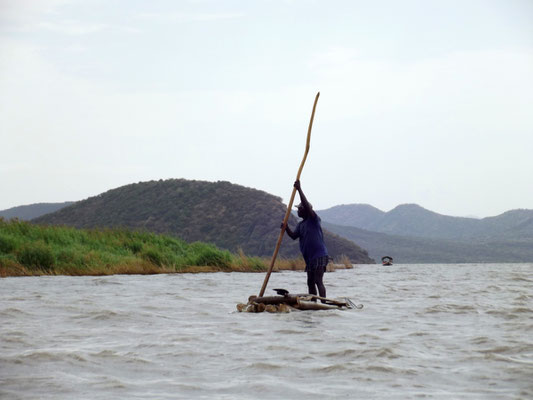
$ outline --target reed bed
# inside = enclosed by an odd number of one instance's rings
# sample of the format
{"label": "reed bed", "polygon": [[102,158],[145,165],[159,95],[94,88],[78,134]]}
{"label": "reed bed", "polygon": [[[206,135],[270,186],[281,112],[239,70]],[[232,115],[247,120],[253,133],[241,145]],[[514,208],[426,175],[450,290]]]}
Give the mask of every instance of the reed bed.
{"label": "reed bed", "polygon": [[234,254],[210,244],[199,242],[187,243],[179,239],[165,235],[122,229],[79,229],[63,226],[45,226],[17,220],[6,221],[0,218],[0,276],[69,275],[156,274],[160,273],[234,271],[257,272],[266,271],[267,265],[264,259],[246,256],[242,251]]}
{"label": "reed bed", "polygon": [[[108,229],[79,229],[63,226],[38,225],[16,219],[7,221],[0,217],[0,277],[53,275],[92,276],[122,274],[152,274],[218,272],[265,272],[270,264],[271,258],[249,257],[240,248],[235,254],[218,248],[214,245],[201,242],[187,243],[175,237],[147,232],[129,230],[124,228]],[[278,257],[272,271],[304,271],[305,263],[301,257],[297,259],[287,259]],[[349,259],[345,257],[340,259],[340,264],[330,264],[327,271],[332,271],[338,268],[352,268]]]}

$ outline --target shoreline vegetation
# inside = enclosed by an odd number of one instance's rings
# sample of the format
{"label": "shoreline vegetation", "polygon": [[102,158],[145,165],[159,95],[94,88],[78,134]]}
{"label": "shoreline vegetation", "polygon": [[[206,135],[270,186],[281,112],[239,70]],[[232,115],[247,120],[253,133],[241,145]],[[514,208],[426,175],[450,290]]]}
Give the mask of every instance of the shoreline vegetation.
{"label": "shoreline vegetation", "polygon": [[[55,275],[86,276],[94,276],[124,274],[159,274],[215,272],[266,272],[270,263],[270,259],[246,256],[242,250],[234,254],[210,244],[201,242],[187,243],[177,238],[166,235],[129,230],[125,228],[103,229],[79,229],[70,227],[39,225],[15,219],[7,221],[0,217],[0,277]],[[305,266],[303,259],[277,259],[273,271],[292,270],[304,270]],[[353,268],[348,257],[342,257],[339,264],[328,266],[328,272],[340,268]]]}

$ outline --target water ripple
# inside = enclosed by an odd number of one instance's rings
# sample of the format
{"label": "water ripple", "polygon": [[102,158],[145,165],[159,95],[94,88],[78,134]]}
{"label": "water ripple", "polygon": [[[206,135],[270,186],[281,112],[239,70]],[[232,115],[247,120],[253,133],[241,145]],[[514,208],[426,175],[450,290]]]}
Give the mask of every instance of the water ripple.
{"label": "water ripple", "polygon": [[[533,398],[533,303],[533,264],[399,265],[387,270],[371,265],[326,274],[325,281],[330,297],[346,296],[366,306],[361,310],[292,312],[288,314],[251,314],[235,312],[235,306],[259,290],[263,274],[227,273],[142,276],[5,278],[0,281],[0,377],[0,397],[19,399],[114,399],[137,398],[178,399],[253,399],[257,398],[326,399],[340,398],[353,399],[520,399]],[[297,272],[281,272],[271,276],[271,287],[284,287],[293,293],[305,292],[305,275]]]}

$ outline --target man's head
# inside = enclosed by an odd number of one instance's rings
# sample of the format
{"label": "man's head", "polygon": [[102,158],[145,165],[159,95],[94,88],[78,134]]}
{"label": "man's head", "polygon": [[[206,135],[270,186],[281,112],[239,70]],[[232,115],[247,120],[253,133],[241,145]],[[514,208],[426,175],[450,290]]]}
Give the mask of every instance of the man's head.
{"label": "man's head", "polygon": [[[295,206],[297,209],[297,213],[299,217],[304,219],[307,218],[308,214],[306,209],[304,205],[301,203]],[[308,203],[310,208],[312,209],[312,205],[309,203]]]}

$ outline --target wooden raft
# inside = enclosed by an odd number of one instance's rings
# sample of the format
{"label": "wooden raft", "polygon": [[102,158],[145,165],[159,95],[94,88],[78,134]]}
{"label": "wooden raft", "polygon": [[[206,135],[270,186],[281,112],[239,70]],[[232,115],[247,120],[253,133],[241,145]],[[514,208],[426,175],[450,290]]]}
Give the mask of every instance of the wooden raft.
{"label": "wooden raft", "polygon": [[309,294],[287,294],[283,295],[257,297],[259,296],[250,296],[247,304],[241,303],[236,305],[239,312],[258,312],[285,313],[294,310],[326,310],[349,309],[359,309],[364,308],[362,304],[356,305],[349,298],[337,299],[331,299]]}

